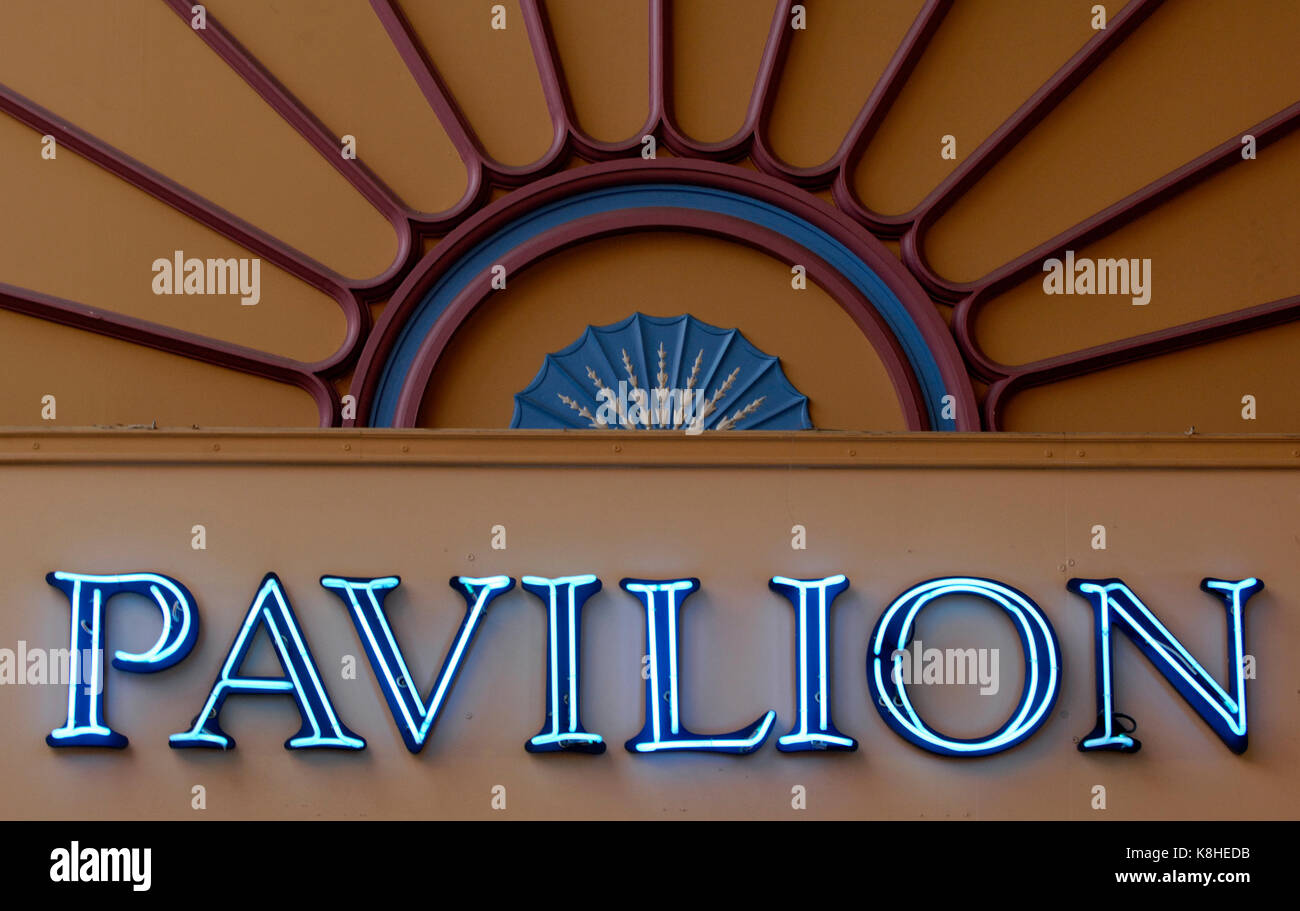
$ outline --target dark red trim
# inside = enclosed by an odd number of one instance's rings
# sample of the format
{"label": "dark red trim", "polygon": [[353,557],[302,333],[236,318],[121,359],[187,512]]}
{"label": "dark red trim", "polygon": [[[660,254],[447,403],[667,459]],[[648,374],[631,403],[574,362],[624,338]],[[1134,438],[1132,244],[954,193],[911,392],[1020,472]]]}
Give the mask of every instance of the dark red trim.
{"label": "dark red trim", "polygon": [[[374,278],[360,281],[339,278],[346,286],[368,299],[381,299],[393,286],[418,251],[408,218],[408,211],[393,192],[360,159],[344,159],[341,153],[340,137],[334,134],[227,31],[215,17],[208,13],[205,29],[188,29],[209,47],[330,164],[375,208],[389,221],[398,238],[398,250],[394,260],[384,272]],[[191,0],[162,0],[188,25],[193,15]]]}
{"label": "dark red trim", "polygon": [[[516,276],[528,267],[561,251],[600,238],[652,230],[686,231],[743,243],[790,265],[805,265],[808,278],[828,292],[846,311],[873,345],[891,380],[909,431],[931,429],[920,388],[903,349],[873,305],[854,285],[821,258],[779,234],[735,218],[680,208],[663,207],[616,211],[579,219],[527,242],[500,259],[509,276]],[[394,427],[414,427],[430,381],[439,360],[457,330],[493,292],[487,274],[460,293],[437,320],[423,342],[403,386],[394,417]],[[788,314],[797,323],[797,312]]]}
{"label": "dark red trim", "polygon": [[660,122],[663,107],[662,92],[663,36],[662,21],[656,10],[661,0],[649,0],[649,36],[648,111],[646,121],[633,135],[622,141],[611,142],[595,140],[578,125],[570,91],[559,62],[559,54],[545,9],[535,0],[520,0],[521,7],[547,105],[558,142],[565,150],[589,160],[603,160],[640,151],[643,137],[654,134]]}
{"label": "dark red trim", "polygon": [[1300,319],[1300,294],[1257,306],[1200,320],[1169,329],[1150,333],[1025,365],[1014,374],[1002,377],[991,385],[985,399],[985,419],[990,428],[1001,429],[1007,399],[1022,390],[1221,340]]}
{"label": "dark red trim", "polygon": [[904,260],[925,288],[938,298],[953,301],[970,292],[976,283],[955,283],[941,277],[928,265],[923,252],[922,235],[946,211],[1081,83],[1160,6],[1163,0],[1131,0],[1068,61],[915,208],[905,217],[910,224],[902,238]]}
{"label": "dark red trim", "polygon": [[[1067,249],[1079,250],[1134,221],[1165,202],[1240,161],[1242,147],[1239,135],[1049,240],[966,288],[972,289],[955,307],[952,330],[975,375],[993,383],[985,409],[988,430],[1001,430],[1002,399],[1021,389],[1051,381],[1053,377],[1073,376],[1133,360],[1135,351],[1146,357],[1220,339],[1300,317],[1300,313],[1283,305],[1291,298],[1239,310],[1024,365],[1004,365],[987,356],[977,340],[975,326],[979,312],[999,294],[1042,275],[1042,263],[1048,258],[1062,256]],[[1271,145],[1300,126],[1300,101],[1287,109],[1242,132],[1255,136],[1257,151]],[[1272,314],[1266,322],[1260,322],[1261,312]]]}
{"label": "dark red trim", "polygon": [[[4,85],[0,85],[0,109],[42,135],[53,135],[58,143],[155,198],[263,258],[335,300],[344,313],[346,326],[345,341],[336,352],[322,361],[301,365],[305,371],[326,375],[336,375],[344,372],[354,358],[358,343],[370,326],[369,312],[337,273],[175,182],[107,143],[79,129]],[[31,314],[39,316],[39,302],[50,298],[37,292],[24,292],[35,309]],[[213,340],[214,351],[219,351],[221,343]]]}
{"label": "dark red trim", "polygon": [[[427,254],[402,284],[380,318],[361,355],[351,391],[357,398],[359,416],[368,415],[382,370],[405,323],[436,281],[472,248],[508,224],[553,201],[601,188],[651,181],[719,188],[768,202],[814,224],[838,240],[887,282],[917,324],[943,376],[948,392],[957,397],[958,430],[979,430],[978,411],[964,365],[944,322],[928,298],[895,257],[835,208],[781,181],[752,171],[719,163],[668,159],[651,162],[640,158],[599,164],[553,175],[522,188],[473,215]],[[773,246],[757,226],[742,222],[733,224],[735,240],[765,249]]]}
{"label": "dark red trim", "polygon": [[774,95],[778,75],[785,58],[789,34],[789,11],[793,0],[777,0],[773,17],[742,125],[732,136],[717,142],[700,142],[688,136],[677,124],[673,107],[674,87],[670,53],[667,48],[671,40],[672,9],[671,2],[659,2],[662,18],[662,32],[666,37],[660,48],[662,56],[659,68],[663,80],[661,93],[663,106],[660,134],[665,145],[677,156],[706,160],[729,161],[739,160],[749,154],[762,112]]}
{"label": "dark red trim", "polygon": [[[830,231],[900,291],[947,375],[957,356],[947,329],[925,295],[957,303],[952,331],[974,374],[991,382],[988,429],[998,429],[1001,405],[1014,390],[1297,318],[1291,298],[1018,367],[995,363],[982,352],[974,336],[974,317],[988,300],[1031,276],[1046,257],[1102,237],[1239,160],[1238,136],[974,282],[954,283],[937,275],[924,258],[925,231],[1149,17],[1162,0],[1133,0],[1121,10],[911,212],[886,216],[866,209],[851,188],[851,174],[947,12],[952,0],[927,0],[831,161],[812,168],[791,168],[769,150],[767,125],[791,37],[789,21],[793,0],[778,0],[743,126],[723,142],[700,143],[683,134],[672,118],[670,0],[649,0],[649,114],[641,132],[620,142],[597,141],[578,128],[544,7],[535,0],[521,0],[521,8],[555,135],[545,155],[528,166],[508,167],[488,157],[395,0],[371,0],[371,5],[466,166],[467,188],[459,202],[440,214],[415,211],[361,161],[341,158],[337,138],[209,13],[205,30],[195,32],[390,222],[398,235],[398,256],[379,276],[350,280],[2,85],[1,110],[335,299],[345,314],[345,343],[327,359],[308,365],[4,285],[0,307],[307,387],[320,403],[334,396],[325,378],[346,373],[364,342],[354,386],[367,408],[375,364],[384,362],[393,341],[395,320],[426,290],[435,259],[419,255],[424,238],[446,236],[435,252],[463,250],[524,210],[564,194],[648,176],[729,188],[773,201]],[[652,133],[674,154],[715,162],[750,156],[769,177],[705,162],[641,160],[641,137]],[[1299,103],[1251,128],[1260,149],[1300,125]],[[859,224],[884,237],[901,236],[905,267],[863,237]],[[961,385],[958,415],[974,414],[973,395],[963,369],[961,383],[945,375],[950,387]],[[370,335],[368,304],[393,294],[393,303]],[[831,188],[840,212],[791,187]],[[573,155],[604,164],[547,177]],[[481,208],[493,188],[525,187],[494,206]],[[193,12],[190,0],[161,0],[188,23]],[[321,423],[338,423],[336,403]]]}
{"label": "dark red trim", "polygon": [[[823,164],[810,167],[795,167],[784,162],[771,150],[768,132],[770,117],[775,100],[775,92],[767,92],[755,132],[751,154],[756,164],[764,171],[809,189],[848,186],[846,172],[858,159],[901,90],[951,5],[952,0],[927,0],[892,57],[835,153]],[[856,203],[856,209],[865,216],[863,223],[876,232],[877,224],[888,225],[886,220],[873,218],[864,207]],[[786,48],[782,45],[778,65],[783,65]],[[783,31],[789,34],[788,11]],[[879,231],[886,236],[899,232]],[[836,195],[837,204],[843,205]]]}
{"label": "dark red trim", "polygon": [[886,215],[874,212],[862,203],[852,185],[852,176],[870,143],[952,6],[952,0],[928,0],[885,69],[867,102],[851,128],[839,153],[827,166],[834,165],[832,195],[837,205],[879,236],[894,237],[901,235],[911,221],[908,215]]}
{"label": "dark red trim", "polygon": [[211,364],[297,386],[308,392],[317,405],[321,426],[330,426],[338,410],[339,400],[334,388],[299,362],[138,319],[100,310],[73,302],[0,283],[0,308],[140,345]]}

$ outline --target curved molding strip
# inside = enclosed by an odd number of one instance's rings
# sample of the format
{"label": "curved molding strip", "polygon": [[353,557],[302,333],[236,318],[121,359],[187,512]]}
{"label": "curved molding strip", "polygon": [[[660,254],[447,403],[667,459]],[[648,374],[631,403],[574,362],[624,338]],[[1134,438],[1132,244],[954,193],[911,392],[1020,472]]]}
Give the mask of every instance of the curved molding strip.
{"label": "curved molding strip", "polygon": [[[544,156],[526,167],[507,167],[489,157],[396,0],[370,0],[370,5],[467,168],[463,198],[441,213],[416,211],[362,161],[341,159],[328,126],[209,12],[206,30],[186,30],[218,55],[394,226],[398,252],[388,270],[368,279],[350,280],[0,84],[0,110],[143,191],[335,298],[348,323],[345,341],[332,356],[310,365],[251,351],[7,285],[0,294],[2,308],[301,386],[316,398],[322,426],[413,422],[421,376],[426,382],[460,307],[472,310],[474,282],[459,268],[471,253],[500,253],[528,264],[560,236],[555,230],[531,237],[498,232],[568,195],[642,181],[662,184],[635,209],[577,212],[615,219],[573,228],[565,243],[636,227],[637,212],[650,227],[694,230],[725,237],[737,218],[748,225],[734,240],[823,268],[818,283],[842,287],[836,297],[875,345],[890,374],[910,429],[980,429],[980,417],[959,348],[977,379],[992,384],[983,429],[999,430],[1002,405],[1018,390],[1300,318],[1295,296],[1037,363],[1012,367],[996,363],[982,351],[974,333],[974,317],[988,300],[1036,271],[1043,257],[1106,235],[1238,161],[1238,135],[974,282],[952,282],[934,273],[924,253],[926,230],[1148,19],[1163,0],[1131,0],[911,211],[893,216],[870,211],[851,188],[851,175],[952,5],[952,0],[926,0],[832,159],[814,168],[794,168],[772,153],[766,132],[789,47],[792,0],[777,0],[742,127],[724,142],[697,142],[676,124],[672,109],[670,0],[648,0],[650,111],[642,129],[622,142],[599,142],[580,130],[544,4],[519,0],[553,129],[553,140]],[[1250,128],[1260,149],[1300,126],[1299,102]],[[352,367],[364,342],[353,386],[361,419],[343,419],[330,382]],[[680,159],[664,164],[638,160],[644,135],[655,136]],[[671,186],[711,187],[714,206],[686,205]],[[904,267],[862,228],[900,240]],[[370,333],[368,305],[395,294],[376,331]],[[952,336],[927,297],[956,304]],[[192,14],[190,0],[161,0],[186,22]],[[603,163],[554,174],[570,156]],[[751,158],[763,174],[711,163]],[[829,188],[838,210],[801,191]],[[492,191],[520,187],[505,200],[481,209]],[[432,255],[419,257],[425,239],[443,237]],[[464,300],[437,296],[457,281]],[[486,243],[516,241],[509,250]]]}
{"label": "curved molding strip", "polygon": [[19,288],[0,282],[0,309],[6,310],[159,350],[171,354],[295,386],[307,392],[316,404],[321,427],[330,426],[339,406],[339,398],[333,386],[300,362],[131,317],[103,311],[77,303]]}
{"label": "curved molding strip", "polygon": [[465,223],[427,255],[398,290],[363,351],[352,390],[363,422],[375,426],[412,426],[436,360],[455,331],[490,292],[491,266],[504,264],[508,274],[554,252],[593,237],[650,229],[686,230],[707,233],[744,243],[789,263],[802,263],[857,323],[879,353],[895,387],[910,429],[964,430],[980,428],[966,369],[945,325],[920,286],[887,250],[832,207],[778,180],[743,169],[710,162],[632,160],[608,163],[552,176],[509,195]]}

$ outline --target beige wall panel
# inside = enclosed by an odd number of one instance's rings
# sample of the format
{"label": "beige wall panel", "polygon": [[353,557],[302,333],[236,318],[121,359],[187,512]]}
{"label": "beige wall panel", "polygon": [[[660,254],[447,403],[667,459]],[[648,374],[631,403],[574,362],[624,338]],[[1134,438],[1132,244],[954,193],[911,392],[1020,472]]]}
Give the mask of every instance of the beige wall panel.
{"label": "beige wall panel", "polygon": [[544,5],[557,48],[559,67],[569,91],[577,124],[590,136],[598,140],[612,142],[628,139],[644,126],[648,116],[649,96],[649,5],[647,0],[609,0],[596,4],[581,0],[547,0]]}
{"label": "beige wall panel", "polygon": [[869,5],[858,0],[825,0],[807,4],[807,29],[793,31],[770,122],[770,146],[778,157],[795,166],[815,166],[829,160],[842,143],[851,125],[922,5],[918,0]]}
{"label": "beige wall panel", "polygon": [[670,101],[676,126],[697,141],[718,142],[732,137],[744,123],[776,4],[774,0],[713,0],[707,3],[678,1],[671,4],[671,29],[668,37],[672,88]]}
{"label": "beige wall panel", "polygon": [[[1180,432],[1194,426],[1199,433],[1233,433],[1292,432],[1300,425],[1300,404],[1294,392],[1300,385],[1300,362],[1294,353],[1300,348],[1300,323],[1293,323],[1025,391],[1009,399],[1003,424],[1006,430],[1056,431]],[[1243,395],[1256,397],[1256,419],[1243,420]]]}
{"label": "beige wall panel", "polygon": [[390,224],[192,31],[189,24],[162,3],[145,0],[87,4],[73,0],[7,0],[0,11],[0,81],[50,110],[348,277],[368,278],[384,271],[396,256],[397,240]]}
{"label": "beige wall panel", "polygon": [[1300,58],[1294,53],[1294,36],[1300,33],[1300,5],[1284,0],[1263,0],[1226,6],[1209,0],[1189,0],[1164,4],[1036,128],[970,190],[926,235],[925,253],[937,273],[956,281],[975,280],[1029,249],[1294,103],[1300,76]]}
{"label": "beige wall panel", "polygon": [[[968,0],[952,5],[850,178],[853,186],[867,207],[882,214],[900,214],[911,210],[1096,33],[1090,28],[1092,3],[1081,0]],[[943,136],[954,136],[956,159],[945,159],[940,155]],[[1124,4],[1109,4],[1113,16]]]}
{"label": "beige wall panel", "polygon": [[553,132],[522,14],[516,0],[502,0],[506,11],[506,29],[495,30],[491,27],[493,3],[486,0],[402,0],[401,9],[417,33],[440,76],[488,154],[507,165],[522,166],[540,159],[551,145]]}
{"label": "beige wall panel", "polygon": [[[807,818],[1089,819],[1092,785],[1107,786],[1110,819],[1295,818],[1300,808],[1293,780],[1300,749],[1295,713],[1300,587],[1286,505],[1300,498],[1295,471],[1156,470],[926,469],[609,469],[585,481],[568,469],[217,465],[201,456],[187,466],[10,465],[0,476],[9,519],[0,560],[9,608],[0,614],[0,645],[66,646],[68,604],[43,578],[47,571],[157,571],[177,577],[196,594],[203,625],[194,654],[172,670],[150,676],[109,672],[106,718],[132,741],[125,751],[51,750],[43,736],[63,721],[67,692],[59,686],[0,687],[0,771],[9,782],[0,811],[8,818],[194,818],[190,788],[200,782],[207,790],[206,818],[789,818],[792,783],[807,787]],[[948,573],[979,573],[1015,586],[1034,598],[1054,626],[1062,648],[1063,685],[1054,714],[1033,738],[1010,752],[966,762],[929,755],[894,736],[869,703],[862,646],[884,606],[913,583]],[[584,611],[583,721],[612,746],[602,757],[528,755],[522,744],[542,726],[546,615],[534,597],[516,590],[493,603],[431,740],[419,756],[406,752],[342,605],[316,583],[320,574],[403,574],[403,585],[386,603],[422,690],[436,674],[464,607],[445,582],[450,574],[563,574],[594,571],[606,584]],[[620,577],[700,576],[704,588],[686,603],[682,628],[683,721],[700,732],[731,730],[774,708],[782,734],[794,721],[794,624],[791,606],[765,586],[770,574],[814,575],[845,571],[854,585],[833,607],[834,722],[862,742],[859,753],[792,757],[768,744],[752,756],[631,756],[621,746],[642,724],[643,610],[616,586]],[[1260,672],[1250,684],[1250,749],[1240,757],[1229,752],[1126,640],[1116,645],[1119,706],[1139,720],[1144,749],[1134,756],[1079,754],[1073,741],[1090,729],[1094,716],[1092,615],[1085,602],[1064,589],[1071,576],[1125,578],[1195,656],[1222,679],[1226,651],[1222,607],[1196,587],[1203,576],[1261,577],[1268,587],[1248,607],[1246,645]],[[239,743],[234,752],[174,751],[165,742],[198,712],[264,572],[280,574],[342,720],[370,744],[361,755],[288,753],[281,745],[300,725],[289,698],[233,697],[220,721]],[[951,644],[963,623],[983,647],[1007,647],[1006,630],[988,610],[939,604],[921,634],[936,645]],[[141,647],[156,634],[148,608],[115,602],[108,624],[109,647]],[[927,692],[937,724],[967,706],[995,727],[1002,701]],[[790,551],[791,521],[805,522],[815,547]],[[509,528],[509,551],[489,550],[489,527],[498,522]],[[1109,550],[1088,547],[1093,523],[1108,525]],[[190,550],[190,527],[206,524],[208,550]],[[507,787],[508,812],[490,810],[490,788]],[[358,657],[357,680],[340,677],[344,655]],[[500,454],[516,456],[527,442],[502,440]],[[654,508],[598,508],[641,500]]]}
{"label": "beige wall panel", "polygon": [[468,180],[465,167],[370,4],[352,0],[315,0],[278,4],[258,0],[221,0],[206,7],[280,80],[339,136],[350,134],[357,137],[359,158],[412,208],[435,213],[451,208],[463,195]]}
{"label": "beige wall panel", "polygon": [[1150,259],[1150,303],[1134,306],[1132,294],[1066,295],[1044,293],[1041,273],[990,302],[976,318],[976,335],[988,355],[1001,363],[1019,364],[1170,327],[1280,299],[1300,292],[1300,257],[1296,256],[1296,239],[1300,234],[1300,132],[1295,132],[1264,150],[1258,159],[1237,164],[1094,244],[1075,250],[1076,258]]}
{"label": "beige wall panel", "polygon": [[[56,427],[156,423],[161,427],[319,426],[318,407],[303,389],[138,345],[0,310],[0,363],[4,363],[4,395],[0,399],[0,425]],[[55,395],[56,420],[44,421],[42,415],[42,397]]]}
{"label": "beige wall panel", "polygon": [[8,212],[15,217],[0,244],[0,281],[89,306],[308,362],[322,360],[333,354],[345,340],[345,318],[338,303],[263,259],[259,267],[260,299],[254,306],[241,304],[241,295],[155,295],[153,262],[160,257],[171,262],[177,249],[196,259],[252,258],[251,252],[120,180],[65,148],[52,160],[41,159],[39,135],[13,119],[0,115],[0,183]]}

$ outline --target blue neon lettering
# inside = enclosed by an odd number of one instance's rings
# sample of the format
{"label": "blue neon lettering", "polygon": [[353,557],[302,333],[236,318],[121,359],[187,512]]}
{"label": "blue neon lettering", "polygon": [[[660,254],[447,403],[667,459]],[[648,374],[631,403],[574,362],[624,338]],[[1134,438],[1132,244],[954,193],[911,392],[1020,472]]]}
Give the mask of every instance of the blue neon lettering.
{"label": "blue neon lettering", "polygon": [[693,733],[680,724],[677,648],[677,616],[680,603],[701,586],[697,578],[657,581],[628,578],[621,581],[621,587],[636,597],[646,609],[649,670],[645,688],[645,722],[640,733],[624,745],[632,753],[647,753],[667,751],[701,751],[746,754],[758,749],[771,731],[776,715],[771,709],[757,721],[745,728],[728,734],[709,736]]}
{"label": "blue neon lettering", "polygon": [[607,747],[599,734],[589,733],[583,728],[580,717],[580,614],[586,600],[601,589],[602,584],[596,576],[588,574],[570,577],[548,578],[527,575],[521,579],[522,587],[542,600],[548,611],[548,660],[547,683],[548,702],[547,721],[540,732],[525,743],[525,749],[531,752],[569,751],[596,754],[603,753]]}
{"label": "blue neon lettering", "polygon": [[[987,755],[1011,748],[1031,736],[1046,721],[1060,689],[1060,651],[1053,628],[1036,604],[1024,594],[993,580],[969,577],[948,577],[923,582],[900,595],[880,617],[873,632],[867,662],[867,675],[873,702],[888,725],[904,739],[930,752],[959,757]],[[908,646],[917,613],[928,603],[947,594],[969,594],[989,600],[1006,610],[1015,622],[1024,652],[1026,679],[1018,707],[1010,720],[988,737],[959,739],[943,735],[925,723],[912,706],[896,666],[902,659],[889,657]]]}
{"label": "blue neon lettering", "polygon": [[1080,751],[1137,752],[1142,745],[1128,730],[1116,731],[1112,669],[1113,658],[1111,630],[1118,626],[1233,753],[1241,754],[1248,748],[1246,686],[1242,667],[1244,655],[1244,607],[1248,600],[1265,586],[1256,577],[1233,581],[1205,578],[1200,588],[1221,598],[1226,609],[1229,645],[1229,694],[1121,579],[1070,579],[1066,587],[1087,600],[1094,610],[1096,643],[1095,662],[1097,725],[1078,745]]}
{"label": "blue neon lettering", "polygon": [[[220,728],[219,715],[227,697],[234,694],[287,694],[293,697],[303,720],[303,727],[284,744],[287,749],[321,748],[355,750],[365,749],[365,741],[346,728],[336,714],[292,608],[276,574],[268,573],[264,578],[240,628],[208,698],[189,731],[171,735],[168,742],[172,748],[200,748],[233,749],[236,742]],[[286,676],[273,678],[245,677],[238,674],[257,629],[266,626]]]}
{"label": "blue neon lettering", "polygon": [[[139,654],[118,650],[111,660],[116,669],[137,673],[152,673],[171,667],[189,654],[197,638],[199,622],[193,597],[185,587],[170,577],[148,572],[113,575],[96,575],[56,571],[46,575],[46,581],[66,594],[70,604],[70,672],[66,722],[47,736],[47,744],[56,747],[85,746],[123,748],[129,743],[126,737],[108,727],[104,720],[101,656],[104,648],[104,615],[108,601],[117,594],[134,593],[150,599],[161,613],[161,631],[153,646]],[[93,663],[87,674],[81,663],[87,660]]]}
{"label": "blue neon lettering", "polygon": [[[1061,685],[1061,653],[1053,628],[1032,598],[991,579],[959,576],[928,580],[904,592],[881,614],[868,644],[868,688],[884,721],[904,739],[930,752],[957,757],[988,755],[1012,748],[1034,734],[1049,717]],[[1203,579],[1200,588],[1222,600],[1227,614],[1229,674],[1222,686],[1121,579],[1070,579],[1067,588],[1087,600],[1094,611],[1097,722],[1079,750],[1135,752],[1142,746],[1117,720],[1111,630],[1120,628],[1234,754],[1247,749],[1247,706],[1244,661],[1244,607],[1265,585],[1254,577],[1237,580]],[[925,722],[911,703],[900,670],[920,612],[930,602],[952,594],[977,596],[1005,610],[1014,621],[1025,656],[1025,682],[1013,716],[992,734],[967,740],[946,736]],[[236,741],[220,729],[219,714],[228,695],[277,694],[292,696],[304,724],[285,748],[365,749],[365,741],[343,725],[333,707],[290,602],[276,574],[268,573],[259,587],[201,712],[188,731],[170,735],[171,747],[232,749]],[[161,630],[152,645],[140,652],[112,652],[112,667],[135,673],[152,673],[175,665],[193,650],[200,623],[193,595],[175,579],[154,573],[99,575],[61,572],[47,574],[47,582],[67,595],[70,606],[70,675],[66,722],[46,737],[51,746],[125,747],[128,740],[104,721],[104,687],[85,685],[102,674],[107,603],[121,592],[142,595],[160,610]],[[511,577],[453,577],[449,583],[465,598],[466,612],[426,702],[416,687],[385,612],[385,596],[400,585],[399,577],[351,578],[324,576],[320,585],[336,594],[350,614],[407,749],[419,753],[441,714],[490,603],[515,585]],[[701,735],[688,730],[681,722],[677,623],[684,600],[701,587],[698,579],[622,579],[621,586],[645,608],[647,661],[644,727],[625,745],[630,752],[705,751],[745,754],[759,749],[773,729],[777,713],[769,711],[748,727],[727,734]],[[581,610],[602,585],[594,574],[553,577],[524,576],[523,587],[541,600],[548,612],[546,716],[542,729],[524,744],[529,752],[605,752],[605,739],[584,729],[580,714]],[[857,749],[857,741],[837,731],[831,716],[829,616],[834,601],[850,584],[841,573],[817,579],[770,578],[769,587],[790,601],[796,616],[797,705],[794,727],[776,742],[782,752]],[[285,675],[253,678],[240,673],[255,634],[265,627]]]}
{"label": "blue neon lettering", "polygon": [[460,576],[452,577],[449,583],[466,601],[465,616],[447,654],[427,705],[419,694],[400,647],[387,620],[384,608],[384,597],[400,584],[400,577],[358,578],[324,576],[319,583],[340,597],[349,612],[406,746],[411,753],[420,752],[438,718],[490,601],[514,586],[514,580],[506,576],[476,578]]}
{"label": "blue neon lettering", "polygon": [[[828,648],[829,627],[828,620],[829,608],[836,597],[850,587],[848,579],[843,574],[812,580],[801,580],[778,576],[769,580],[769,587],[787,598],[795,609],[797,620],[796,656],[797,660],[798,694],[795,727],[777,740],[777,749],[786,752],[797,752],[813,750],[833,750],[852,751],[857,749],[857,741],[840,733],[833,724],[830,713],[831,699]],[[815,595],[815,606],[809,603],[809,592]]]}

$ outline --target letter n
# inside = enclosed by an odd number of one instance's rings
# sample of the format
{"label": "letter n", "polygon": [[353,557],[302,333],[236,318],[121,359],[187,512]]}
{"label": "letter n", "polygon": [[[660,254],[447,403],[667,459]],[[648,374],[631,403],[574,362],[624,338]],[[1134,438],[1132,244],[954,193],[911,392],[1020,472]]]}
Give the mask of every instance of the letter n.
{"label": "letter n", "polygon": [[1112,631],[1117,628],[1125,633],[1160,673],[1232,751],[1239,754],[1247,749],[1246,685],[1242,669],[1244,650],[1243,610],[1247,601],[1265,585],[1253,577],[1236,581],[1207,578],[1201,582],[1201,589],[1219,596],[1227,611],[1229,674],[1228,693],[1121,579],[1070,579],[1067,588],[1089,601],[1094,611],[1096,643],[1095,658],[1097,725],[1079,744],[1080,751],[1104,750],[1135,753],[1142,745],[1128,730],[1116,730],[1114,700]]}

